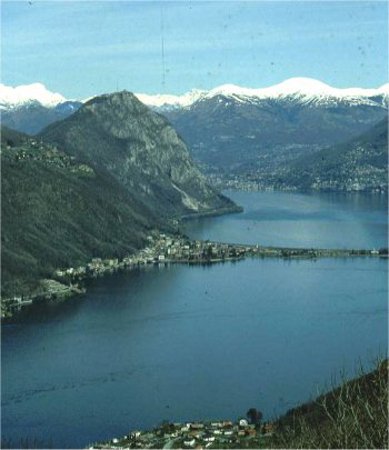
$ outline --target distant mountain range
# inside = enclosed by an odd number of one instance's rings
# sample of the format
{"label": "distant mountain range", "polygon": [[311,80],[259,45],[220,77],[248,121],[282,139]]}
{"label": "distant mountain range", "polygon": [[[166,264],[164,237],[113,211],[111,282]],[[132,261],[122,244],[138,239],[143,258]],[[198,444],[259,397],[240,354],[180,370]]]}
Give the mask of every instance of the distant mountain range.
{"label": "distant mountain range", "polygon": [[377,89],[349,88],[341,89],[332,87],[317,80],[306,78],[291,78],[279,84],[266,88],[254,89],[241,87],[236,85],[228,84],[220,86],[209,91],[195,89],[182,95],[158,95],[136,94],[141,101],[151,107],[161,111],[171,111],[175,109],[188,108],[200,101],[204,101],[220,97],[226,98],[244,103],[258,104],[262,101],[269,100],[288,100],[306,104],[327,105],[327,106],[336,104],[342,101],[349,104],[360,104],[372,105],[380,102],[379,97],[387,107],[389,92],[389,84],[385,84]]}
{"label": "distant mountain range", "polygon": [[30,85],[20,86],[13,88],[0,84],[0,101],[1,123],[9,128],[23,132],[32,135],[36,134],[49,124],[67,117],[75,112],[83,103],[76,100],[68,100],[58,93],[54,93],[46,89],[44,85],[40,83],[35,83]]}
{"label": "distant mountain range", "polygon": [[2,293],[6,296],[27,292],[38,287],[40,278],[49,278],[55,269],[85,264],[93,257],[107,258],[122,257],[145,245],[147,235],[155,229],[174,232],[175,227],[172,219],[179,219],[183,215],[217,213],[240,210],[234,203],[211,188],[192,161],[185,145],[166,119],[147,108],[132,93],[122,92],[93,98],[87,102],[73,115],[48,127],[39,136],[33,137],[2,127],[2,180]]}
{"label": "distant mountain range", "polygon": [[[307,78],[293,78],[274,86],[262,89],[250,89],[232,85],[224,85],[208,91],[194,90],[180,96],[134,94],[144,103],[167,118],[187,144],[194,160],[209,174],[245,180],[254,173],[259,173],[266,188],[266,174],[273,174],[279,170],[284,170],[326,148],[346,142],[369,130],[387,116],[389,101],[389,83],[375,89],[350,88],[344,89],[333,88],[319,81]],[[4,87],[0,87],[0,104],[3,111],[2,120],[5,125],[29,133],[37,131],[50,122],[69,116],[82,103],[68,102],[60,95],[46,92],[31,85],[25,87],[14,96],[18,100],[10,101],[11,94],[3,95]]]}
{"label": "distant mountain range", "polygon": [[249,169],[273,170],[278,165],[315,152],[325,147],[343,142],[367,130],[386,116],[389,98],[389,84],[377,89],[335,89],[316,81],[307,79],[293,79],[274,87],[261,90],[239,89],[231,86],[223,87],[211,91],[189,105],[180,107],[168,108],[166,103],[154,107],[167,117],[187,143],[195,160],[202,164],[209,172],[243,174]]}
{"label": "distant mountain range", "polygon": [[2,122],[3,124],[13,129],[21,131],[31,135],[36,134],[48,125],[52,123],[65,118],[74,113],[82,104],[81,102],[77,102],[67,101],[52,107],[43,106],[37,101],[32,101],[28,103],[10,110],[1,110]]}
{"label": "distant mountain range", "polygon": [[[245,88],[234,85],[224,85],[208,91],[195,89],[182,95],[152,95],[139,93],[135,95],[140,101],[158,112],[168,115],[182,110],[201,113],[200,105],[210,104],[217,108],[217,104],[223,108],[231,110],[232,105],[239,103],[241,108],[250,106],[260,108],[271,114],[270,108],[277,104],[281,106],[295,105],[325,108],[347,107],[387,108],[389,104],[389,83],[375,89],[350,88],[342,89],[334,88],[317,80],[306,78],[292,78],[274,86],[260,89]],[[35,83],[30,85],[20,86],[14,88],[0,84],[0,108],[4,125],[11,127],[9,121],[13,121],[15,129],[24,132],[29,132],[25,127],[35,128],[34,133],[41,131],[42,123],[36,123],[28,125],[21,120],[23,115],[29,116],[34,123],[33,108],[38,106],[64,116],[74,112],[85,102],[80,100],[69,100],[58,93],[53,93],[40,83]],[[45,118],[46,126],[57,119],[53,116]],[[259,123],[257,128],[263,124]]]}

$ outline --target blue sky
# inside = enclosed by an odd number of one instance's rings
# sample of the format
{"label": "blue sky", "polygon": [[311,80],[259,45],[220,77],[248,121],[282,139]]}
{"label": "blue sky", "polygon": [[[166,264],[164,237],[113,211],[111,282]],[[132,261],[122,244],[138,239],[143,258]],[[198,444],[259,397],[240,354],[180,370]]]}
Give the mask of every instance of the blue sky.
{"label": "blue sky", "polygon": [[92,1],[2,1],[2,83],[13,86],[41,81],[51,90],[59,92],[69,98],[82,98],[119,89],[150,93],[182,93],[193,88],[209,89],[222,84],[231,83],[254,88],[272,85],[291,77],[300,76],[316,78],[336,87],[377,87],[387,82],[388,62],[388,26],[386,2],[332,1],[319,2],[297,1],[206,2],[191,0],[176,2]]}

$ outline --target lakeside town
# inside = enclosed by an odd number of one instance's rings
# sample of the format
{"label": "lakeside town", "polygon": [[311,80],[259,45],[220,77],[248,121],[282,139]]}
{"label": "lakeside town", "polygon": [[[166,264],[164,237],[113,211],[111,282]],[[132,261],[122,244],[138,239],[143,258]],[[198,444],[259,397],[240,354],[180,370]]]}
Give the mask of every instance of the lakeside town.
{"label": "lakeside town", "polygon": [[171,423],[167,422],[150,431],[141,431],[137,430],[133,431],[121,438],[114,438],[109,441],[102,443],[95,443],[89,447],[90,450],[99,449],[120,449],[135,448],[139,449],[150,448],[170,448],[193,449],[232,448],[258,448],[260,440],[264,445],[266,440],[272,436],[274,429],[274,424],[270,422],[262,424],[258,423],[249,423],[248,419],[240,418],[235,423],[229,420],[225,421],[179,423]]}
{"label": "lakeside town", "polygon": [[147,246],[134,254],[125,256],[123,259],[115,258],[110,259],[94,258],[84,266],[62,268],[55,271],[51,279],[41,280],[39,290],[33,294],[26,296],[17,296],[1,299],[1,319],[9,319],[26,307],[42,301],[61,301],[78,294],[82,294],[86,292],[84,281],[118,271],[130,270],[148,265],[185,264],[211,264],[230,261],[235,261],[250,257],[309,258],[371,256],[372,257],[387,257],[389,249],[327,249],[271,247],[256,245],[237,244],[198,240],[192,240],[187,237],[180,235],[173,236],[157,232],[147,237]]}
{"label": "lakeside town", "polygon": [[[302,189],[286,181],[288,180],[280,181],[279,170],[272,173],[255,172],[252,174],[239,174],[226,176],[222,174],[212,173],[207,175],[210,182],[214,187],[220,190],[232,190],[252,192],[269,191],[297,192]],[[328,180],[318,177],[315,178],[309,188],[312,191],[337,192],[344,192],[348,193],[355,192],[368,192],[376,194],[383,194],[387,193],[387,185],[382,181],[382,176],[387,174],[385,170],[377,170],[377,173],[366,175],[366,170],[360,169],[355,169],[355,176],[340,180]]]}

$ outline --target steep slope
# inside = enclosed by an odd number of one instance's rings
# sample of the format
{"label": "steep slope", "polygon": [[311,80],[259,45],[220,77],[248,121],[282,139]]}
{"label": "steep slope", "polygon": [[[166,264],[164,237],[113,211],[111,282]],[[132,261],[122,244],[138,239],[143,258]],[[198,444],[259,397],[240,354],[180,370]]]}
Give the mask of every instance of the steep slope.
{"label": "steep slope", "polygon": [[318,397],[313,401],[290,410],[275,423],[277,432],[269,439],[268,446],[274,448],[388,448],[388,359],[378,364],[375,370],[349,381],[344,380],[340,386]]}
{"label": "steep slope", "polygon": [[184,214],[234,211],[239,209],[230,200],[218,194],[207,185],[204,178],[193,164],[184,144],[165,119],[150,111],[128,92],[94,98],[70,118],[52,125],[41,137],[32,138],[3,127],[2,135],[2,293],[7,296],[30,291],[38,286],[40,279],[50,276],[56,268],[82,265],[94,257],[106,258],[123,257],[144,245],[147,235],[154,229],[174,231],[169,222]]}
{"label": "steep slope", "polygon": [[299,189],[330,190],[375,190],[384,191],[388,189],[388,118],[385,118],[365,133],[345,143],[327,148],[307,157],[297,159],[290,166],[285,168],[281,167],[271,175],[273,179],[272,182],[281,188],[290,187],[295,187]]}
{"label": "steep slope", "polygon": [[45,140],[56,144],[68,154],[115,178],[129,192],[141,202],[163,217],[177,217],[183,214],[196,213],[208,213],[215,211],[234,210],[235,206],[231,201],[220,195],[206,183],[205,179],[193,163],[185,144],[177,134],[165,118],[153,112],[139,101],[133,94],[125,91],[93,98],[74,114],[63,121],[53,124],[43,131],[40,136]]}
{"label": "steep slope", "polygon": [[2,128],[2,175],[1,179],[2,195],[1,213],[2,217],[1,237],[2,241],[2,293],[6,296],[28,292],[37,287],[40,279],[50,276],[55,268],[75,266],[84,263],[95,257],[119,257],[132,252],[144,244],[147,235],[151,228],[161,228],[165,226],[154,213],[142,205],[111,177],[75,160],[59,150],[55,146],[46,144],[36,139],[28,138]]}

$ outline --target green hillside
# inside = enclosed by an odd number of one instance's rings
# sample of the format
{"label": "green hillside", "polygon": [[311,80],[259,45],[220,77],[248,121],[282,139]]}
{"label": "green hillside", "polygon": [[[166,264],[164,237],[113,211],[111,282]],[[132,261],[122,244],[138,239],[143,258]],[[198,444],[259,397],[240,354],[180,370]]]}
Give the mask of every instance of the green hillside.
{"label": "green hillside", "polygon": [[140,247],[144,242],[150,227],[163,226],[156,216],[142,205],[114,180],[109,174],[98,173],[89,166],[78,162],[53,146],[2,129],[2,175],[1,179],[2,195],[2,294],[6,296],[26,292],[37,285],[39,279],[50,276],[53,270],[59,267],[68,267],[87,262],[93,257],[107,257],[122,256]]}

